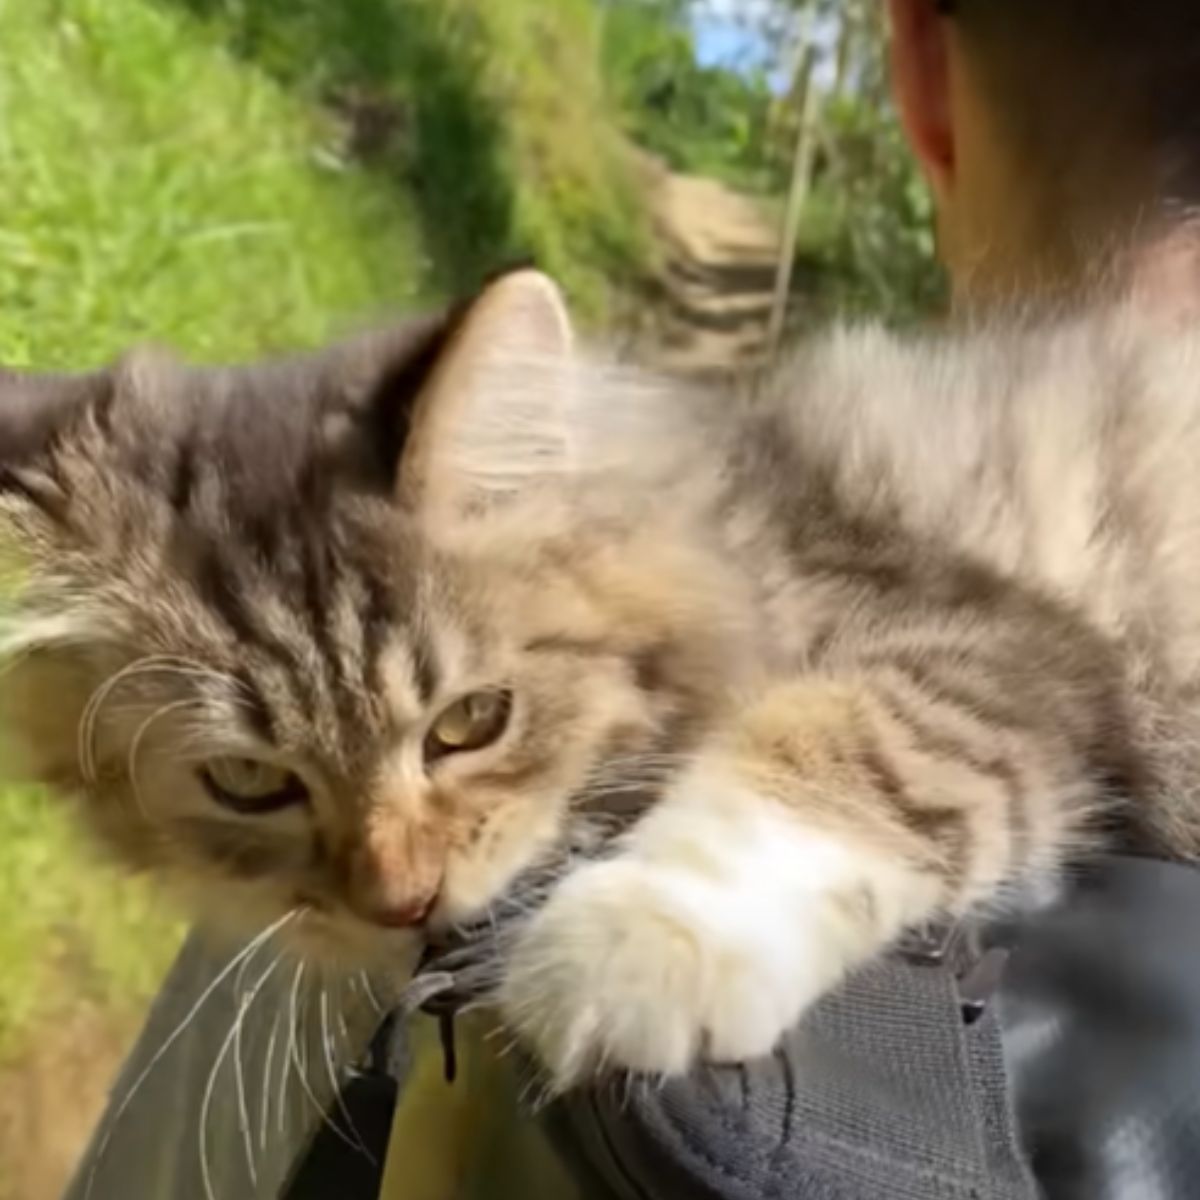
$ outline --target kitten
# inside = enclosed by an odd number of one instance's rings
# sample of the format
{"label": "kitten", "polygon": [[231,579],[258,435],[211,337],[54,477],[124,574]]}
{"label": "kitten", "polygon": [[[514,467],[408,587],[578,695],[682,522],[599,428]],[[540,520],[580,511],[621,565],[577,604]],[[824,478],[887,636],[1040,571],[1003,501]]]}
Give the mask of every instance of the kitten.
{"label": "kitten", "polygon": [[496,989],[501,1010],[562,1088],[607,1066],[663,1073],[764,1054],[817,997],[912,926],[1001,900],[1096,844],[1114,826],[1181,857],[1200,850],[1200,340],[1115,309],[1076,319],[903,341],[869,328],[822,339],[754,397],[696,394],[599,368],[576,350],[559,293],[542,275],[505,276],[464,310],[315,358],[254,369],[188,370],[150,356],[71,384],[45,383],[47,416],[8,438],[0,492],[25,581],[5,623],[4,727],[26,748],[34,775],[69,795],[120,856],[193,892],[203,913],[252,925],[290,914],[288,932],[309,953],[398,963],[424,935],[481,919],[515,917]]}

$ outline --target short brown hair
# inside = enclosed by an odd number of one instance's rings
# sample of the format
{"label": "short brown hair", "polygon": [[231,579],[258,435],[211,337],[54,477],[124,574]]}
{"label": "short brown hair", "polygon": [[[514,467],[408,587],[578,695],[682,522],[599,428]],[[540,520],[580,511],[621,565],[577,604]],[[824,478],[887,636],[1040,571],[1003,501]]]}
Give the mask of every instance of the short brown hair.
{"label": "short brown hair", "polygon": [[1155,178],[1149,182],[1157,202],[1200,202],[1200,0],[939,0],[938,7],[952,18],[979,67],[979,75],[1004,119],[1029,155],[1034,170],[1067,173],[1080,168],[1090,187],[1102,187],[1105,167],[1113,169],[1112,151],[1133,138],[1152,158]]}

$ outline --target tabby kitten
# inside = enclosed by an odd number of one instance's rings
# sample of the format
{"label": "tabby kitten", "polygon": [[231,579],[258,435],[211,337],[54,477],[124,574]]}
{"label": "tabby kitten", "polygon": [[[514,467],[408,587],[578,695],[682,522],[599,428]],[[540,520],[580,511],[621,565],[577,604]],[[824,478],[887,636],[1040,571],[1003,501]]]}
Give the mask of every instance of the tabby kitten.
{"label": "tabby kitten", "polygon": [[[496,989],[502,1012],[563,1088],[606,1066],[679,1073],[700,1056],[731,1061],[763,1054],[817,997],[916,923],[967,913],[1052,874],[1115,825],[1183,857],[1200,846],[1200,337],[1161,330],[1126,310],[965,335],[898,340],[876,330],[837,333],[813,346],[755,397],[691,394],[596,367],[575,351],[560,295],[545,277],[526,271],[500,279],[463,311],[307,360],[255,369],[189,370],[150,356],[81,380],[7,380],[14,397],[0,493],[25,582],[5,623],[4,728],[19,737],[36,776],[69,795],[118,854],[189,889],[205,914],[253,925],[290,913],[289,934],[310,953],[401,964],[424,934],[517,911]],[[520,888],[541,879],[536,907]]]}

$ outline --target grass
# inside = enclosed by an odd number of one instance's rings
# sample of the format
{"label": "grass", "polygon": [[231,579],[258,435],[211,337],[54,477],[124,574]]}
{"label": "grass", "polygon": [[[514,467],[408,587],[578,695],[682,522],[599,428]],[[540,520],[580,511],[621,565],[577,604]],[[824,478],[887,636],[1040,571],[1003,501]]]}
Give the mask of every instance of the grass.
{"label": "grass", "polygon": [[601,30],[595,0],[239,0],[159,0],[195,16],[236,55],[319,103],[331,104],[348,120],[354,153],[413,199],[436,285],[449,293],[471,288],[486,274],[517,261],[532,260],[562,282],[584,319],[604,320],[616,290],[642,271],[651,248],[632,168],[602,78]]}
{"label": "grass", "polygon": [[[48,367],[92,365],[147,337],[206,361],[313,343],[379,314],[467,288],[488,271],[515,259],[532,258],[561,278],[586,317],[603,320],[618,282],[641,269],[647,243],[625,154],[606,109],[591,0],[47,0],[5,0],[0,52],[0,362]],[[153,992],[180,933],[179,922],[145,886],[120,879],[91,859],[64,810],[35,790],[0,790],[0,1060],[20,1051],[27,1032],[84,993],[102,1006],[129,1011]]]}
{"label": "grass", "polygon": [[179,919],[143,882],[124,879],[91,857],[62,808],[34,789],[11,788],[0,792],[0,835],[5,849],[0,857],[0,901],[5,915],[0,927],[0,961],[4,964],[0,997],[0,1062],[21,1052],[28,1031],[43,1028],[68,1007],[85,1000],[102,1011],[129,1012],[153,993],[182,932]]}
{"label": "grass", "polygon": [[198,33],[184,15],[137,0],[26,0],[6,7],[0,50],[0,181],[5,199],[0,218],[0,357],[43,364],[93,361],[148,335],[204,356],[236,355],[323,338],[332,324],[369,309],[413,300],[425,276],[413,210],[387,183],[347,170],[337,158],[335,124]]}

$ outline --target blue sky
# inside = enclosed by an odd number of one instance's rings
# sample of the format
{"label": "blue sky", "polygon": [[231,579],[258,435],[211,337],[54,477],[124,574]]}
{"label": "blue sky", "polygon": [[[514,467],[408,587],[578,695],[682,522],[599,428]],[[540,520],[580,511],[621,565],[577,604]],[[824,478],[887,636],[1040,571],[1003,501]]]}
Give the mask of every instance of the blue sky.
{"label": "blue sky", "polygon": [[703,65],[735,66],[740,64],[753,65],[761,62],[765,48],[760,38],[753,32],[734,20],[724,17],[701,13],[695,20],[695,33],[698,58]]}
{"label": "blue sky", "polygon": [[745,66],[753,67],[763,62],[768,48],[763,41],[757,21],[772,8],[773,0],[698,0],[693,7],[693,19],[698,55],[704,65]]}
{"label": "blue sky", "polygon": [[[779,69],[781,47],[766,42],[760,21],[774,11],[776,30],[785,28],[779,25],[780,10],[773,0],[698,0],[694,7],[692,20],[698,57],[702,64],[754,69],[769,63]],[[810,32],[822,50],[822,63],[818,68],[818,79],[822,79],[829,66],[828,53],[837,31],[837,21],[835,16],[832,20],[822,19]],[[786,80],[776,79],[777,83],[786,86]]]}

